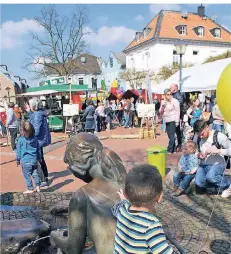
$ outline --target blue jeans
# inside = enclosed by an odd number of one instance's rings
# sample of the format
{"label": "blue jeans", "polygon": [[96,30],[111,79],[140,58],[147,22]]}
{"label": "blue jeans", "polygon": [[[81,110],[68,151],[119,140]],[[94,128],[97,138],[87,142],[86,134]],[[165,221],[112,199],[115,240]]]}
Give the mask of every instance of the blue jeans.
{"label": "blue jeans", "polygon": [[189,186],[191,181],[192,181],[195,176],[194,174],[186,174],[183,172],[175,172],[173,176],[173,179],[174,185],[178,187],[182,190],[187,190]]}
{"label": "blue jeans", "polygon": [[214,124],[212,125],[212,129],[219,132],[223,132],[224,129],[224,125]]}
{"label": "blue jeans", "polygon": [[125,117],[125,122],[124,127],[129,127],[130,119],[130,115],[128,112]]}
{"label": "blue jeans", "polygon": [[225,177],[223,177],[223,173],[225,169],[225,165],[217,164],[213,164],[215,165],[201,165],[198,169],[196,173],[195,180],[195,184],[201,188],[212,187],[212,186],[217,188],[226,189],[230,184],[229,180],[224,176]]}
{"label": "blue jeans", "polygon": [[28,190],[32,190],[34,189],[33,184],[31,178],[32,176],[35,182],[36,186],[40,186],[40,181],[38,169],[38,165],[34,163],[30,162],[24,162],[26,163],[22,163],[22,170],[25,182]]}

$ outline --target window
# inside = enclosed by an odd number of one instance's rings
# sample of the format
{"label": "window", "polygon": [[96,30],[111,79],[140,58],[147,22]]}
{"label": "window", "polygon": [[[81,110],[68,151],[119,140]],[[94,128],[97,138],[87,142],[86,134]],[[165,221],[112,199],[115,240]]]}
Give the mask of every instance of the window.
{"label": "window", "polygon": [[83,85],[84,83],[84,82],[83,78],[79,78],[78,81],[79,81],[79,85]]}
{"label": "window", "polygon": [[186,35],[187,33],[187,26],[185,25],[180,25],[176,27],[177,32],[181,35]]}
{"label": "window", "polygon": [[179,55],[174,54],[173,57],[173,64],[179,64]]}
{"label": "window", "polygon": [[97,79],[93,78],[92,79],[92,89],[97,89]]}
{"label": "window", "polygon": [[214,31],[214,35],[216,38],[220,38],[221,36],[221,30],[218,28],[217,27]]}
{"label": "window", "polygon": [[112,69],[113,65],[113,57],[111,57],[109,58],[110,62],[110,66]]}
{"label": "window", "polygon": [[198,51],[193,51],[193,55],[198,55]]}
{"label": "window", "polygon": [[200,27],[202,26],[198,27],[198,36],[199,36],[203,37],[204,35],[204,27]]}

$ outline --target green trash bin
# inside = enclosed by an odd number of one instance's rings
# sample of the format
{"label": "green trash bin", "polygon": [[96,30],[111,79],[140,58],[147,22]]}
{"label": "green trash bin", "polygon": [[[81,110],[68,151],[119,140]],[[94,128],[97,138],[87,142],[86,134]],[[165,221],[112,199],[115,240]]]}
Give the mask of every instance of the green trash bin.
{"label": "green trash bin", "polygon": [[166,155],[167,151],[166,147],[158,146],[152,146],[146,150],[148,157],[148,163],[153,166],[156,166],[160,173],[163,178],[166,174]]}

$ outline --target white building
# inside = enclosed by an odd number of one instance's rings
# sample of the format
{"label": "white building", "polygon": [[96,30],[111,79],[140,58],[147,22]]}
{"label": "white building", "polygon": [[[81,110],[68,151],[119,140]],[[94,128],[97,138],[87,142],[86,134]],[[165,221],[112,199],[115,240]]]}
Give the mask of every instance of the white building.
{"label": "white building", "polygon": [[204,62],[206,58],[226,52],[231,49],[231,33],[226,29],[215,22],[215,17],[210,18],[205,15],[205,6],[198,6],[198,13],[183,13],[175,11],[160,11],[153,19],[143,30],[142,32],[137,32],[134,40],[125,48],[124,52],[126,55],[126,68],[129,69],[133,68],[137,70],[152,71],[157,73],[160,68],[165,65],[170,65],[173,63],[179,63],[179,55],[177,55],[175,45],[178,44],[183,44],[187,45],[185,55],[183,55],[183,64],[196,64]]}

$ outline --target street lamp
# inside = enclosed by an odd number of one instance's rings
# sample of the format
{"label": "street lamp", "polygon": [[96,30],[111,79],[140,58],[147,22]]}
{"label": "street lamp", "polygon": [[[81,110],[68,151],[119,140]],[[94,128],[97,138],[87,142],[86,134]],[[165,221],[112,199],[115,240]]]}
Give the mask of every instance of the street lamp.
{"label": "street lamp", "polygon": [[182,57],[185,53],[187,45],[182,44],[178,44],[176,45],[175,46],[177,55],[180,55],[180,73],[179,86],[180,84],[179,89],[181,92],[182,80]]}
{"label": "street lamp", "polygon": [[10,89],[12,88],[9,87],[4,88],[6,89],[8,96],[9,104],[10,102]]}

